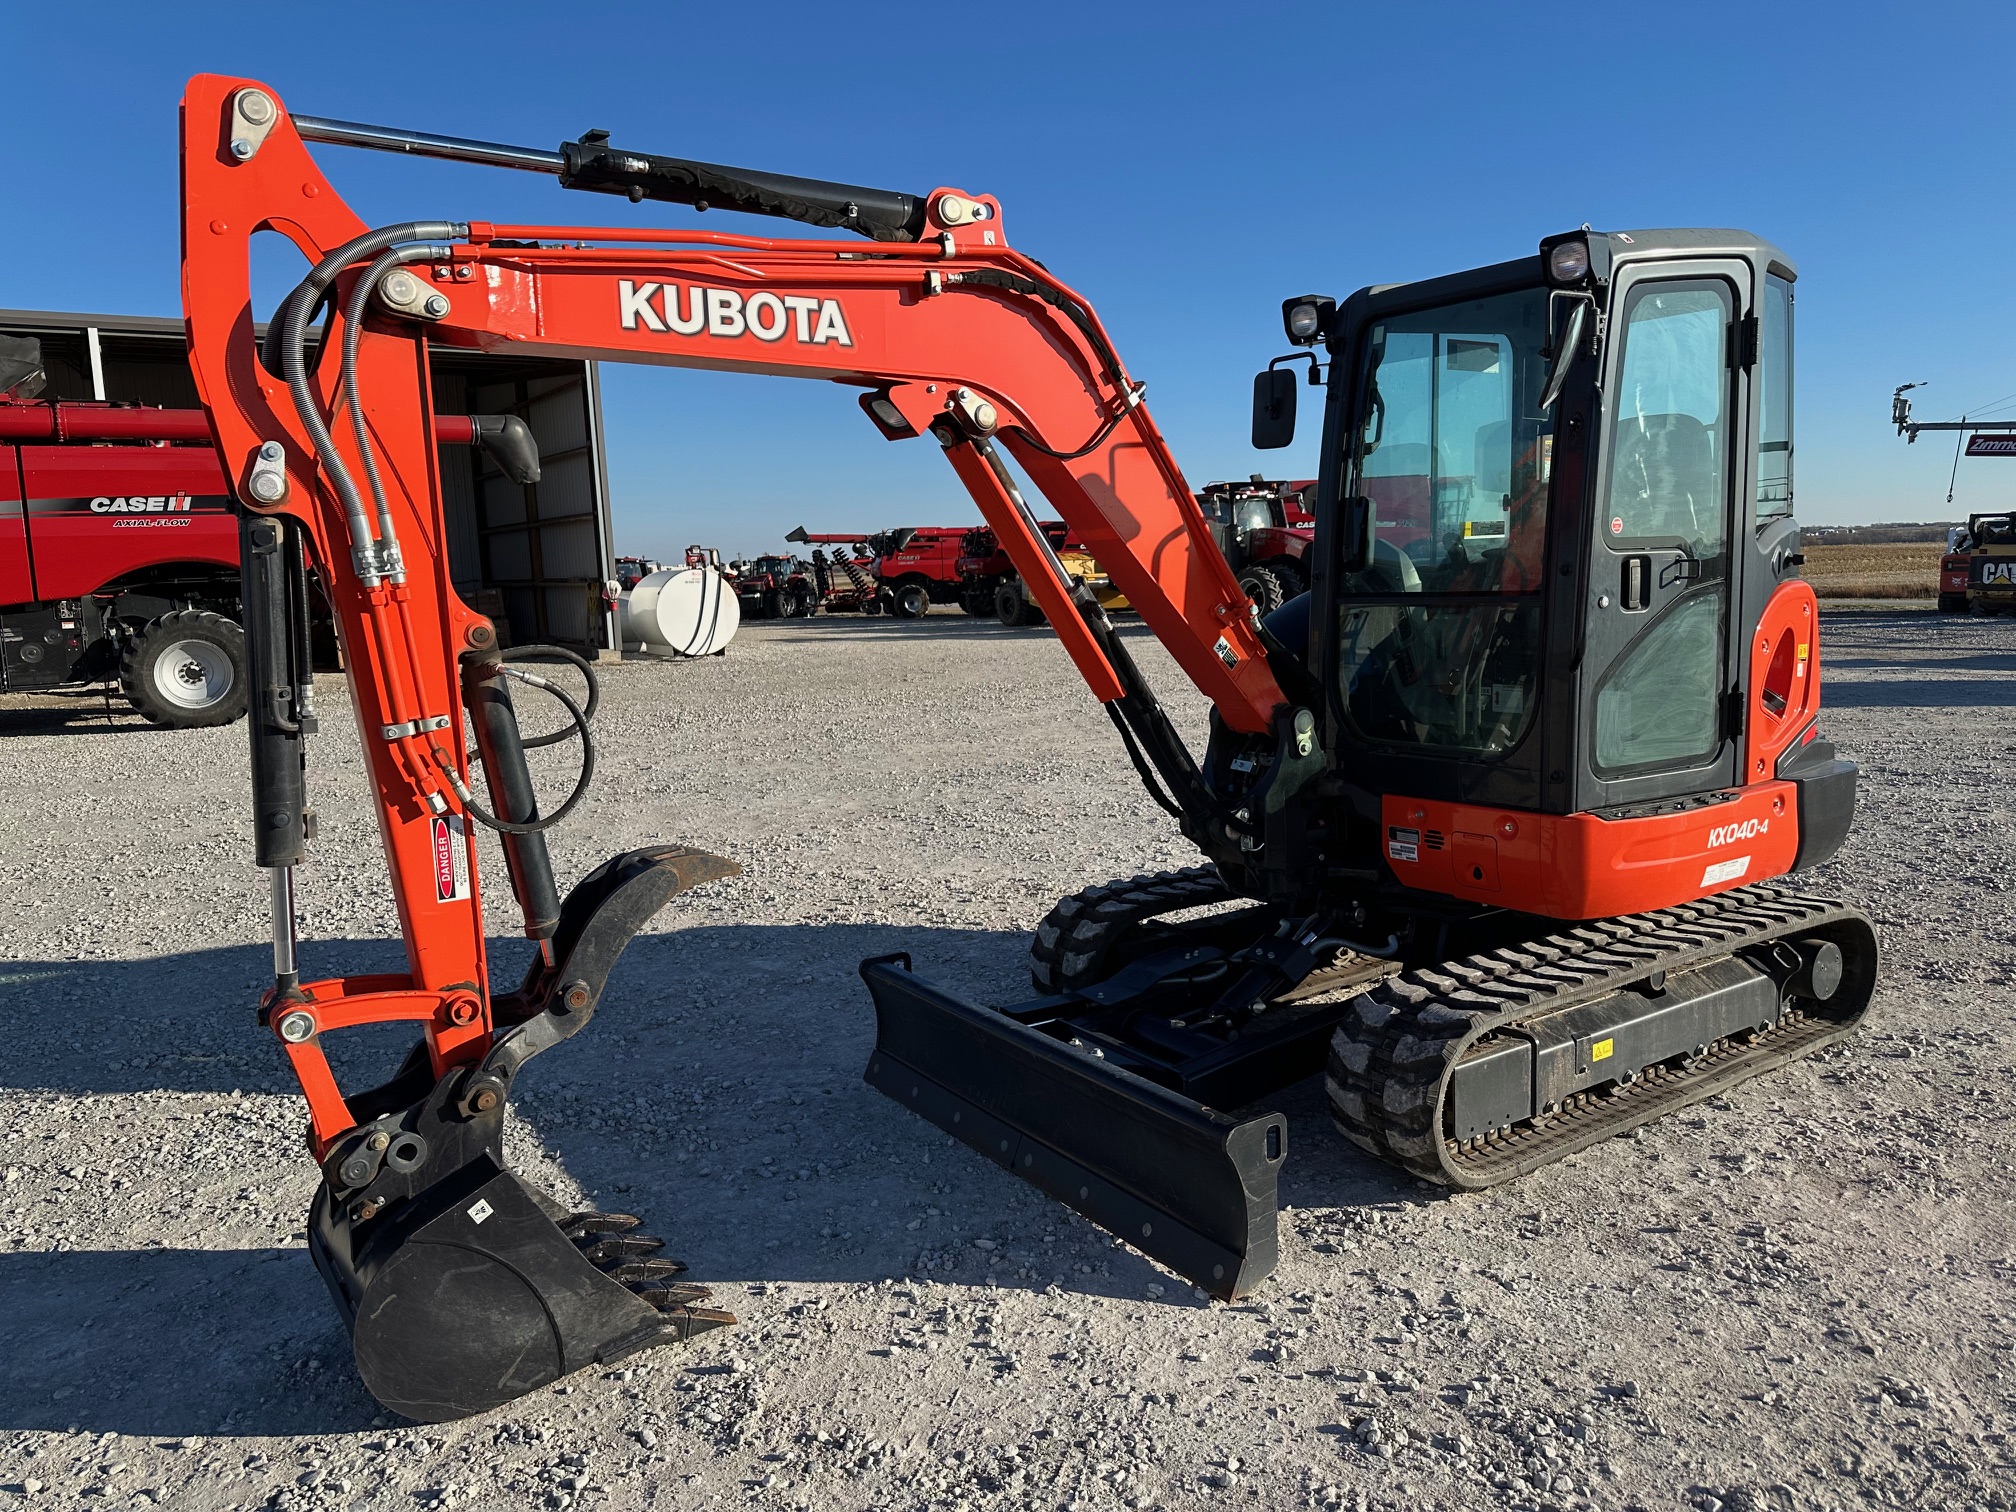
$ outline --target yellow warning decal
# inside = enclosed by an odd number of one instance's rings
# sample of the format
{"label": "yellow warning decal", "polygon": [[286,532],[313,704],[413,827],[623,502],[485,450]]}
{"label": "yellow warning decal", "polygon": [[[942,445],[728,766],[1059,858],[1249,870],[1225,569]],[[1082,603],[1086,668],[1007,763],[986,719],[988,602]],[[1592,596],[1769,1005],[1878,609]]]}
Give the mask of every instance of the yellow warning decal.
{"label": "yellow warning decal", "polygon": [[1593,1043],[1591,1047],[1590,1057],[1592,1062],[1604,1060],[1612,1056],[1614,1049],[1614,1039],[1607,1038]]}
{"label": "yellow warning decal", "polygon": [[1798,643],[1796,655],[1798,660],[1803,661],[1809,659],[1810,649],[1809,643]]}

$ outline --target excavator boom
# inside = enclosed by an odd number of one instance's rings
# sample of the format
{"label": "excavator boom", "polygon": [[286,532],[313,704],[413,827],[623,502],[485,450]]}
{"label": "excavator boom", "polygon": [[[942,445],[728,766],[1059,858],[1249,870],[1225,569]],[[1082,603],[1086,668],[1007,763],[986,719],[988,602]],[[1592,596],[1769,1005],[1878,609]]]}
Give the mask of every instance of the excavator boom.
{"label": "excavator boom", "polygon": [[[1264,740],[1289,706],[1265,635],[1110,339],[1083,298],[1008,244],[998,201],[946,188],[917,198],[628,153],[585,139],[553,154],[291,116],[274,92],[253,80],[200,76],[183,101],[184,300],[195,381],[243,505],[257,861],[272,873],[275,981],[260,1010],[302,1084],[323,1179],[309,1226],[317,1263],[349,1320],[364,1380],[387,1406],[422,1419],[482,1410],[583,1363],[732,1321],[633,1256],[656,1242],[615,1244],[622,1215],[564,1214],[502,1167],[498,1130],[513,1078],[527,1059],[579,1030],[596,1008],[610,966],[633,932],[678,891],[736,871],[725,859],[671,847],[614,858],[560,898],[544,837],[576,801],[543,815],[532,791],[512,699],[529,687],[561,700],[587,763],[588,707],[520,663],[566,656],[560,648],[500,648],[495,626],[460,600],[448,578],[426,363],[432,345],[810,377],[850,387],[885,438],[935,440],[1109,714],[1145,783],[1199,845],[1238,850],[1241,820],[1223,812],[1098,604],[1058,559],[1009,464],[1019,468],[1086,544],[1230,729]],[[405,973],[304,981],[295,946],[293,871],[309,854],[305,743],[316,727],[301,628],[311,566],[327,587],[341,635],[406,950]],[[782,240],[718,232],[434,220],[368,229],[323,176],[305,138],[556,172],[564,185],[754,211],[862,233],[871,241]],[[1016,1087],[1070,1117],[1074,1094],[1103,1101],[1036,1032],[998,1015],[954,1042],[933,1003],[878,991],[884,1034],[870,1080],[930,1080],[936,1054],[1027,1066]],[[539,956],[515,992],[491,990],[473,828],[499,831],[515,898]],[[368,1092],[340,1089],[320,1045],[323,1034],[384,1021],[413,1023],[422,1038],[398,1079]],[[249,248],[262,229],[291,240],[312,268],[255,343]],[[1152,1141],[1102,1177],[1101,1190],[1162,1186]],[[1279,1133],[1257,1137],[1269,1207]],[[471,726],[488,793],[478,797],[464,726]]]}

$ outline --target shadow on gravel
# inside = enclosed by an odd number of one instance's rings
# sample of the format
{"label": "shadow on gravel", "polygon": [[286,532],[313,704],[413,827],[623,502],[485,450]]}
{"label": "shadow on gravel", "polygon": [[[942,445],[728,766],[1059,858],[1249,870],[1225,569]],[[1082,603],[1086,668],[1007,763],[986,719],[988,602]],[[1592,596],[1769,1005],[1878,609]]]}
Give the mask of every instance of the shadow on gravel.
{"label": "shadow on gravel", "polygon": [[381,1413],[354,1376],[347,1339],[305,1249],[74,1251],[0,1254],[0,1430],[67,1430],[165,1436],[204,1435],[249,1436],[356,1431]]}
{"label": "shadow on gravel", "polygon": [[2016,707],[2016,679],[2004,680],[1922,677],[1848,680],[1834,679],[1823,682],[1822,704],[1823,716],[1826,709],[1989,708]]}
{"label": "shadow on gravel", "polygon": [[[866,1086],[861,1078],[873,1041],[873,1009],[854,968],[861,958],[905,948],[925,975],[983,1002],[1027,995],[1023,933],[888,925],[698,926],[639,938],[622,959],[590,1030],[530,1066],[513,1098],[517,1117],[602,1209],[637,1212],[701,1280],[722,1285],[931,1281],[1148,1301],[1151,1283],[1165,1289],[1161,1306],[1195,1306],[1189,1292],[1145,1259]],[[346,1341],[304,1250],[0,1253],[0,1427],[67,1427],[166,1434],[331,1431],[368,1422],[374,1411],[352,1382]],[[80,1094],[295,1093],[276,1046],[253,1023],[253,1005],[271,967],[266,947],[236,946],[146,960],[0,963],[0,1088]],[[1270,1101],[1292,1121],[1280,1196],[1287,1207],[1321,1210],[1420,1200],[1415,1183],[1360,1156],[1329,1130],[1319,1078]],[[396,940],[304,944],[305,973],[322,976],[397,967]],[[342,1085],[361,1088],[392,1068],[411,1033],[395,1026],[393,1038],[360,1055],[332,1034],[327,1046]],[[513,981],[528,948],[522,940],[492,941],[495,979]],[[90,1187],[61,1214],[70,1232],[91,1231]],[[744,1310],[755,1317],[784,1305],[751,1297]],[[305,1355],[326,1368],[290,1376]]]}
{"label": "shadow on gravel", "polygon": [[64,694],[60,703],[40,695],[31,700],[9,698],[0,703],[0,738],[71,733],[118,734],[155,731],[155,727],[120,700],[108,707],[101,696]]}

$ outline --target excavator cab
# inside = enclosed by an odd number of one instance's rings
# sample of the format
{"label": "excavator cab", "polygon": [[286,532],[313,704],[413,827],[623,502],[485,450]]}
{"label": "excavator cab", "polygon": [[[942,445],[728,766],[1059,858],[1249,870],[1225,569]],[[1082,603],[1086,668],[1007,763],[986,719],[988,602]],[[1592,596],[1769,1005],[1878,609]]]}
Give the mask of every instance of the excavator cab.
{"label": "excavator cab", "polygon": [[[1791,261],[1774,247],[1741,231],[1581,232],[1546,240],[1536,256],[1422,282],[1361,290],[1342,303],[1291,299],[1283,312],[1292,342],[1324,349],[1329,385],[1318,508],[1323,540],[1310,657],[1328,699],[1323,730],[1332,768],[1366,814],[1401,806],[1376,859],[1422,889],[1518,908],[1539,878],[1507,874],[1517,848],[1474,841],[1467,856],[1428,851],[1423,835],[1455,829],[1455,809],[1485,806],[1556,816],[1698,802],[1770,775],[1812,723],[1810,610],[1762,670],[1753,669],[1753,632],[1801,560],[1791,506]],[[1798,866],[1825,860],[1846,836],[1854,778],[1803,752],[1815,785],[1801,787]],[[1541,911],[1570,918],[1613,911],[1594,896],[1553,896]],[[1660,901],[1651,890],[1620,899],[1628,908]]]}

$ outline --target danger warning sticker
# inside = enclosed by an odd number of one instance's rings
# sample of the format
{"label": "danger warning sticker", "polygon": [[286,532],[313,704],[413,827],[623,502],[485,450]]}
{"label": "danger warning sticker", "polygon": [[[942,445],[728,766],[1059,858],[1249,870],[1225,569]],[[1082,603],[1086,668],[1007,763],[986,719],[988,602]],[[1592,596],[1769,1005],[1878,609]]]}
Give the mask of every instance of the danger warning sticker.
{"label": "danger warning sticker", "polygon": [[471,891],[470,871],[464,822],[460,816],[438,816],[432,822],[433,857],[438,902],[467,900]]}

